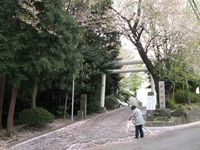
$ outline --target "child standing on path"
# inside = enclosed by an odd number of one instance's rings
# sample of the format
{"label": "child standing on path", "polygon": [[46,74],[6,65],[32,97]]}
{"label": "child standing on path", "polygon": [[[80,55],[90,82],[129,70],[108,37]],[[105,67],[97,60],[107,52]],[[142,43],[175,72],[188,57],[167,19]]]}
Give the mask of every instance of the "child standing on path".
{"label": "child standing on path", "polygon": [[134,104],[131,108],[132,112],[132,116],[128,119],[130,120],[132,119],[135,126],[135,138],[138,138],[139,137],[139,133],[141,138],[145,137],[144,136],[144,133],[142,128],[145,122],[141,112],[140,109],[138,109]]}

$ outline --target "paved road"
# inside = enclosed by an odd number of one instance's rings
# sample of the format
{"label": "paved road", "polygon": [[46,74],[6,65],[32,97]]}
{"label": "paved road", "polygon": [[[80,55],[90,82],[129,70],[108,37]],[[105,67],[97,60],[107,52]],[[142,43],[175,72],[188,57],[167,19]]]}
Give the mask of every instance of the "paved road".
{"label": "paved road", "polygon": [[139,139],[136,141],[131,143],[127,143],[111,145],[105,145],[98,148],[95,150],[200,150],[200,125],[195,125],[197,126],[192,126],[182,129],[176,130],[172,130],[170,131],[153,138]]}
{"label": "paved road", "polygon": [[[169,143],[175,139],[172,131],[181,128],[187,129],[185,128],[189,125],[186,125],[174,127],[150,127],[145,130],[145,138],[138,140],[134,139],[134,132],[127,131],[127,120],[131,113],[130,108],[121,108],[116,110],[102,114],[101,114],[90,119],[81,121],[70,125],[55,131],[39,137],[30,140],[16,145],[6,149],[9,150],[89,150],[89,149],[93,150],[97,150],[97,148],[102,148],[108,146],[112,146],[105,150],[110,150],[113,146],[115,147],[117,143],[121,143],[114,150],[120,150],[121,146],[129,146],[127,147],[122,147],[123,150],[127,150],[131,149],[132,150],[133,146],[138,150],[140,150],[141,145],[145,145],[144,149],[152,150],[148,148],[151,147],[151,143],[156,143],[153,145],[155,149],[163,144],[167,136]],[[179,135],[181,141],[189,139],[195,139],[194,135],[198,136],[199,135],[194,133],[200,133],[197,127],[190,131],[186,130],[181,131],[184,136]],[[158,135],[163,135],[168,131],[172,132],[172,133],[163,138],[164,140],[161,140],[161,144],[155,142],[162,138],[157,138]],[[192,149],[180,149],[183,150],[194,150]],[[178,131],[173,133],[179,133]],[[200,139],[200,137],[197,138]]]}

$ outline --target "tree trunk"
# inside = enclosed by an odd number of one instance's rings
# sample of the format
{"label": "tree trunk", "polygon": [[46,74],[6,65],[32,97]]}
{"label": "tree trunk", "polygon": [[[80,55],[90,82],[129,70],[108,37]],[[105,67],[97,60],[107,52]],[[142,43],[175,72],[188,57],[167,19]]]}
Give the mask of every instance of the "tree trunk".
{"label": "tree trunk", "polygon": [[34,109],[36,108],[36,102],[37,92],[38,88],[37,87],[37,83],[35,82],[34,84],[32,96],[32,101],[31,108]]}
{"label": "tree trunk", "polygon": [[[158,77],[155,73],[153,76],[152,74],[155,84],[156,95],[157,101],[157,107],[160,108],[160,104],[159,95],[159,75]],[[150,70],[149,72],[151,73]]]}
{"label": "tree trunk", "polygon": [[3,111],[3,103],[4,95],[5,81],[5,76],[6,78],[5,74],[1,74],[0,77],[0,129],[4,128],[3,127],[2,122],[3,113],[2,115]]}
{"label": "tree trunk", "polygon": [[142,4],[142,0],[138,0],[138,5],[136,9],[137,9],[136,13],[134,14],[136,17],[136,19],[128,18],[127,18],[119,13],[114,9],[112,8],[117,15],[123,20],[127,23],[127,26],[130,30],[131,31],[127,33],[125,29],[125,36],[129,36],[128,37],[132,43],[136,46],[138,52],[141,58],[145,64],[148,70],[152,76],[155,84],[155,88],[156,94],[155,92],[157,99],[157,103],[158,107],[160,107],[159,100],[159,73],[157,72],[155,67],[151,61],[148,57],[147,53],[144,48],[141,41],[141,36],[144,30],[144,27],[142,21],[141,23],[142,17],[142,8],[141,10]]}
{"label": "tree trunk", "polygon": [[172,91],[173,89],[172,94],[172,100],[175,100],[174,96],[176,87],[176,84],[174,82],[173,87]]}
{"label": "tree trunk", "polygon": [[67,111],[68,98],[68,94],[66,90],[65,104],[64,107],[64,119],[66,119]]}
{"label": "tree trunk", "polygon": [[191,104],[190,93],[189,89],[188,80],[187,79],[185,80],[186,84],[187,96],[187,101],[189,105]]}
{"label": "tree trunk", "polygon": [[156,69],[151,61],[148,57],[146,52],[145,51],[141,42],[139,41],[138,40],[136,44],[135,42],[135,45],[138,51],[141,58],[145,64],[148,70],[151,74],[153,78],[155,84],[155,88],[157,100],[157,104],[159,108],[160,107],[159,104],[159,75],[157,75],[156,70]]}
{"label": "tree trunk", "polygon": [[7,129],[6,133],[8,137],[9,135],[11,138],[14,134],[14,116],[15,108],[17,93],[17,89],[13,84],[12,90],[9,109],[7,120]]}

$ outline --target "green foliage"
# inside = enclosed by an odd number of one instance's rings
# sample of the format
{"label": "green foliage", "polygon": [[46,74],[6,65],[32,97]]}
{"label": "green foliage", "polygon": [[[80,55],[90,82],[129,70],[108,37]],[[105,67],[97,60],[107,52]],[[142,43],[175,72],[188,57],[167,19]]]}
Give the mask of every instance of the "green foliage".
{"label": "green foliage", "polygon": [[130,91],[136,91],[139,87],[141,84],[143,80],[142,76],[144,76],[144,74],[142,73],[131,73],[130,76],[127,77],[122,79],[121,82],[122,87],[126,89],[128,88]]}
{"label": "green foliage", "polygon": [[108,96],[106,96],[105,99],[105,107],[108,109],[115,109],[117,105],[116,97],[115,97],[112,95]]}
{"label": "green foliage", "polygon": [[[79,15],[75,13],[70,16],[68,11],[64,9],[64,4],[62,0],[36,1],[22,1],[2,0],[0,4],[0,72],[6,73],[8,82],[12,84],[14,83],[20,86],[19,88],[17,108],[16,107],[17,113],[26,107],[30,107],[31,102],[28,101],[31,96],[34,83],[38,86],[37,105],[40,106],[46,106],[44,107],[57,115],[62,115],[62,108],[58,107],[64,103],[63,92],[69,87],[68,92],[71,93],[71,84],[72,74],[76,74],[76,83],[75,90],[77,109],[78,107],[78,99],[80,94],[84,93],[88,93],[88,112],[90,113],[98,111],[100,105],[100,101],[101,73],[104,72],[112,66],[105,65],[111,61],[116,60],[119,54],[120,38],[119,32],[113,29],[112,30],[105,26],[105,20],[110,19],[106,17],[107,9],[111,4],[109,0],[99,3],[91,11],[88,6],[83,6],[83,3],[79,2],[77,7],[75,4],[72,8],[78,11],[87,9],[87,13],[92,12],[96,9],[96,14],[92,14],[84,24],[85,26],[78,24],[74,18],[76,18],[74,14]],[[116,92],[118,87],[119,75],[107,75],[107,95]],[[8,93],[5,97],[10,97]],[[71,95],[69,94],[69,100]]]}
{"label": "green foliage", "polygon": [[166,70],[166,74],[164,76],[167,78],[173,83],[180,82],[178,83],[185,82],[186,77],[188,77],[189,76],[188,69],[186,65],[186,62],[181,53],[178,53],[174,55],[173,58],[169,59]]}
{"label": "green foliage", "polygon": [[116,94],[118,90],[120,85],[119,84],[120,79],[121,79],[120,75],[116,74],[106,74],[106,95],[116,95]]}
{"label": "green foliage", "polygon": [[170,118],[171,116],[170,112],[166,110],[160,109],[156,109],[154,116],[155,117],[165,117]]}
{"label": "green foliage", "polygon": [[105,9],[106,11],[109,7],[110,5],[111,7],[112,1],[110,0],[104,0],[100,2],[99,2],[94,5],[93,5],[91,9],[92,9],[92,13],[101,15],[105,14]]}
{"label": "green foliage", "polygon": [[89,97],[88,100],[87,106],[87,110],[89,114],[91,113],[98,112],[100,108],[100,98],[97,96],[93,96],[95,97]]}
{"label": "green foliage", "polygon": [[[175,93],[175,101],[176,103],[183,104],[188,103],[187,99],[187,95],[186,91],[182,90],[177,90]],[[198,94],[190,92],[189,95],[190,99],[192,103],[198,103],[200,100],[200,96]]]}
{"label": "green foliage", "polygon": [[132,73],[130,77],[130,81],[128,83],[128,88],[129,86],[131,91],[136,91],[138,89],[142,82],[142,78],[140,74]]}
{"label": "green foliage", "polygon": [[37,125],[49,123],[52,123],[53,122],[55,117],[53,117],[55,116],[46,110],[42,108],[37,108],[35,109],[26,109],[19,113],[19,117],[17,122],[20,124],[24,124]]}
{"label": "green foliage", "polygon": [[58,106],[57,110],[56,111],[56,116],[60,117],[64,116],[64,106]]}
{"label": "green foliage", "polygon": [[[119,54],[120,38],[119,32],[107,28],[104,21],[108,19],[106,15],[106,10],[108,3],[102,4],[98,3],[90,10],[92,17],[87,19],[86,26],[82,27],[84,34],[83,38],[78,47],[80,50],[83,57],[83,66],[78,75],[76,79],[76,84],[79,85],[76,89],[76,95],[80,95],[83,93],[88,93],[88,111],[90,112],[94,111],[94,112],[98,111],[99,107],[101,83],[101,78],[102,72],[106,72],[109,68],[113,67],[106,64],[111,61],[116,60]],[[112,75],[108,73],[106,77],[106,95],[112,94],[116,92],[118,88],[118,82],[120,78],[118,74]],[[94,10],[96,11],[94,15]]]}
{"label": "green foliage", "polygon": [[166,100],[166,107],[172,109],[174,109],[176,104],[175,101],[169,98]]}
{"label": "green foliage", "polygon": [[132,97],[132,95],[129,91],[123,90],[122,89],[119,93],[123,98],[123,99],[126,103],[131,95]]}
{"label": "green foliage", "polygon": [[[22,7],[21,9],[17,2],[18,1],[7,0],[9,1],[3,0],[0,5],[0,54],[1,52],[0,59],[0,72],[7,73],[5,74],[9,75],[11,82],[16,85],[14,86],[19,86],[21,81],[26,80],[26,78],[22,72],[21,70],[24,66],[20,59],[21,56],[20,56],[19,52],[25,47],[26,43],[23,43],[23,38],[27,37],[26,36],[26,35],[23,31],[24,24],[19,19],[18,21],[17,15],[19,11],[22,11]],[[24,13],[26,13],[25,10]]]}
{"label": "green foliage", "polygon": [[148,114],[146,119],[149,121],[168,121],[171,116],[170,110],[168,109],[162,110],[164,109],[156,109],[154,113],[150,114]]}
{"label": "green foliage", "polygon": [[175,102],[178,103],[183,103],[181,104],[187,103],[187,95],[185,91],[181,90],[177,90],[175,93],[175,97],[174,95],[175,99]]}
{"label": "green foliage", "polygon": [[[187,59],[185,58],[190,56],[186,56],[186,52],[182,51],[177,51],[174,55],[169,57],[166,61],[165,64],[166,62],[165,66],[161,72],[161,80],[165,81],[166,93],[170,95],[173,91],[173,87],[175,87],[175,89],[180,89],[186,86],[186,80],[188,81],[189,85],[189,89],[191,92],[195,92],[196,87],[198,86],[199,80],[199,73],[194,70],[196,69],[193,69],[193,64],[195,63],[190,64],[188,57]],[[186,103],[187,96],[185,92],[182,92],[178,91],[177,94],[178,99],[178,103]],[[183,97],[181,97],[181,95],[185,96],[185,98]],[[193,57],[192,58],[193,60]]]}
{"label": "green foliage", "polygon": [[[61,0],[53,1],[51,0],[47,2],[41,1],[33,2],[25,1],[17,2],[14,4],[10,4],[12,9],[8,9],[10,0],[3,6],[8,7],[4,10],[10,10],[0,14],[9,13],[1,17],[1,20],[3,25],[1,30],[2,36],[2,41],[4,41],[2,45],[3,49],[1,49],[2,59],[0,57],[0,72],[5,72],[10,75],[10,79],[14,82],[19,85],[21,81],[28,80],[35,82],[42,81],[41,78],[47,82],[57,77],[59,83],[68,80],[70,76],[77,71],[77,69],[81,67],[81,55],[76,47],[81,39],[81,33],[77,24],[74,19],[70,16],[63,10],[64,4]],[[39,13],[34,13],[29,10],[37,11]]]}
{"label": "green foliage", "polygon": [[[33,70],[29,71],[31,76],[33,73],[37,78],[41,78],[45,79],[45,82],[49,82],[51,80],[56,80],[58,86],[64,82],[68,81],[70,76],[74,73],[81,67],[80,62],[81,64],[81,56],[77,48],[76,48],[81,38],[81,34],[78,25],[72,17],[68,15],[63,9],[64,5],[61,0],[56,1],[52,1],[46,2],[40,2],[34,3],[35,8],[41,12],[37,16],[40,20],[39,26],[41,26],[42,32],[37,35],[34,46],[32,46],[32,51],[35,53],[30,53],[30,58],[29,68],[33,68]],[[48,77],[46,76],[48,73]],[[40,55],[37,54],[40,53]]]}
{"label": "green foliage", "polygon": [[200,95],[195,93],[190,92],[189,95],[192,103],[199,103],[200,101]]}
{"label": "green foliage", "polygon": [[186,117],[186,113],[182,107],[180,107],[176,109],[172,112],[171,113],[172,116],[177,117]]}

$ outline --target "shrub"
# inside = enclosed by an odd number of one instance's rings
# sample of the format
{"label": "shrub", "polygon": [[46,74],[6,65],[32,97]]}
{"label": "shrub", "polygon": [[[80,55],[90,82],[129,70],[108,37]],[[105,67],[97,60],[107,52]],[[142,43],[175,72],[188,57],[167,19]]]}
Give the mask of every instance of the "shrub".
{"label": "shrub", "polygon": [[168,98],[166,101],[166,107],[172,109],[176,108],[175,107],[175,101],[171,99]]}
{"label": "shrub", "polygon": [[[186,91],[181,90],[177,90],[175,94],[175,102],[178,103],[182,104],[187,103],[188,103],[187,98],[187,96]],[[196,103],[200,102],[200,96],[198,94],[194,93],[191,93],[190,91],[189,95],[192,103]]]}
{"label": "shrub", "polygon": [[176,109],[172,112],[171,113],[172,116],[177,117],[186,117],[186,113],[182,107],[180,107]]}
{"label": "shrub", "polygon": [[92,97],[88,97],[87,108],[87,113],[90,114],[96,112],[98,112],[100,109],[100,98],[98,96],[94,97],[96,96]]}
{"label": "shrub", "polygon": [[187,103],[187,95],[185,91],[181,90],[177,90],[175,93],[174,98],[175,96],[175,102],[178,103],[183,103],[181,104]]}
{"label": "shrub", "polygon": [[47,123],[51,123],[53,122],[55,117],[54,116],[53,114],[42,108],[39,108],[39,107],[35,109],[26,109],[19,113],[18,123],[21,124],[39,125],[45,124]]}
{"label": "shrub", "polygon": [[59,117],[64,116],[64,108],[65,110],[64,106],[58,106],[58,107],[55,113],[56,117],[58,116]]}
{"label": "shrub", "polygon": [[132,94],[128,91],[122,90],[124,91],[120,91],[121,96],[122,96],[124,101],[127,102],[129,98]]}
{"label": "shrub", "polygon": [[166,110],[160,109],[156,109],[155,114],[154,112],[154,117],[165,117],[170,118],[171,117],[170,110],[169,112],[166,108]]}
{"label": "shrub", "polygon": [[194,93],[191,93],[190,91],[190,95],[189,93],[190,97],[192,103],[196,103],[200,102],[200,96],[198,94]]}
{"label": "shrub", "polygon": [[107,109],[115,109],[117,104],[116,98],[115,97],[111,95],[112,96],[107,96],[105,99],[105,105]]}

